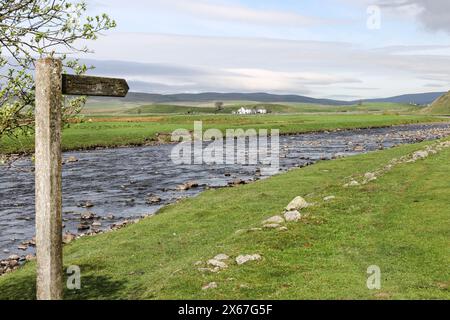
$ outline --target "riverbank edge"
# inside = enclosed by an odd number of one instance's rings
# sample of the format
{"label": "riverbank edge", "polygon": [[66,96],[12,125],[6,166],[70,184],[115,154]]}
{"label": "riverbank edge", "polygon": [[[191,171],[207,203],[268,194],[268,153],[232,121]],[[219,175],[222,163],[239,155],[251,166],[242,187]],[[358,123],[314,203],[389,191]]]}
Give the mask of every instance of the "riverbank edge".
{"label": "riverbank edge", "polygon": [[[406,124],[402,124],[365,126],[341,129],[342,128],[332,129],[325,129],[304,131],[286,132],[280,132],[278,136],[288,136],[309,134],[331,132],[329,133],[344,132],[351,132],[360,130],[404,127],[414,125],[430,125],[443,124],[445,123],[450,124],[450,119],[442,118],[442,121],[420,122],[413,122]],[[79,148],[62,148],[62,152],[80,152],[98,150],[123,149],[128,148],[145,147],[167,145],[174,145],[178,143],[167,140],[158,140],[158,136],[156,136],[142,143],[132,143],[120,145],[104,146],[106,145],[95,145]],[[33,155],[35,152],[5,153],[0,152],[0,165],[9,165],[7,164]],[[161,132],[160,135],[166,136],[171,133]]]}

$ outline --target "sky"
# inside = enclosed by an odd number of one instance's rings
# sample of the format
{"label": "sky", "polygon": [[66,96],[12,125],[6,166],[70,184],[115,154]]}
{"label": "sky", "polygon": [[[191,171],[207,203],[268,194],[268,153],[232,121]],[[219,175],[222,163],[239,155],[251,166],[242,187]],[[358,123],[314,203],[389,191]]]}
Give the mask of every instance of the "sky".
{"label": "sky", "polygon": [[351,100],[384,97],[410,93],[450,91],[450,1],[444,0],[230,0],[87,0],[89,14],[106,13],[116,20],[118,26],[87,45],[94,52],[80,58],[97,67],[91,74],[125,77],[129,82],[132,91],[156,93],[240,92],[267,92],[277,94],[297,94],[320,98]]}

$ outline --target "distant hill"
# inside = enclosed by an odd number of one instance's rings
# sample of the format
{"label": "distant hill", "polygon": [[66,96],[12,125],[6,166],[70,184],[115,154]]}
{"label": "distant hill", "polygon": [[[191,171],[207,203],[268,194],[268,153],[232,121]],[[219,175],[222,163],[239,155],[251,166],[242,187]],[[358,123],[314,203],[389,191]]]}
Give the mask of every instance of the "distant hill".
{"label": "distant hill", "polygon": [[[212,92],[193,94],[184,93],[182,94],[171,94],[167,95],[135,92],[130,92],[127,97],[119,100],[115,99],[98,97],[90,98],[90,101],[96,103],[106,103],[112,101],[116,102],[120,101],[124,103],[153,104],[165,104],[185,102],[239,101],[251,101],[265,103],[302,103],[326,105],[339,106],[357,105],[360,101],[346,101],[327,99],[318,99],[305,96],[295,95],[280,95],[264,93],[218,93]],[[428,105],[444,94],[444,92],[433,92],[431,93],[409,94],[386,98],[372,99],[364,99],[363,102],[372,102],[401,103],[407,104],[412,103],[420,105]]]}
{"label": "distant hill", "polygon": [[407,104],[411,103],[419,105],[426,105],[430,104],[444,94],[446,92],[434,92],[430,93],[408,94],[386,98],[364,100],[364,102],[380,102],[399,103],[403,103]]}
{"label": "distant hill", "polygon": [[[266,103],[304,103],[328,105],[349,105],[354,104],[354,102],[334,100],[330,99],[317,99],[309,97],[296,95],[279,95],[264,93],[216,93],[212,92],[193,94],[172,94],[168,95],[130,92],[126,98],[120,99],[125,103],[141,103],[145,104],[150,103],[163,104],[181,102],[192,102],[231,101],[252,101]],[[95,98],[90,98],[90,101],[95,102],[107,102],[111,98],[105,98],[97,97]]]}
{"label": "distant hill", "polygon": [[450,90],[449,92],[444,94],[434,101],[431,106],[422,111],[426,112],[424,113],[437,114],[446,115],[450,115]]}

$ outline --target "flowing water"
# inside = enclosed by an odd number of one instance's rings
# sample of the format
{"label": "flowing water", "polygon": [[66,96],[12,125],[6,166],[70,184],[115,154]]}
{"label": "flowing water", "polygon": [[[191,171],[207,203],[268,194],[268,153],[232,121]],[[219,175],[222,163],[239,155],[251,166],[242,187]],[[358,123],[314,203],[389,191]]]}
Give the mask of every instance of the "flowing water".
{"label": "flowing water", "polygon": [[[163,205],[174,202],[181,198],[197,195],[206,188],[226,186],[237,179],[248,181],[260,179],[258,165],[176,165],[169,159],[173,144],[143,147],[121,148],[79,152],[68,152],[63,154],[64,160],[74,156],[79,162],[67,163],[63,166],[63,215],[65,232],[77,233],[82,214],[93,212],[101,224],[98,229],[106,229],[115,223],[155,213]],[[450,135],[450,122],[440,124],[410,125],[385,128],[350,130],[346,131],[302,134],[280,137],[280,171],[311,164],[319,160],[331,159],[342,156],[349,156],[403,144],[435,139]],[[32,239],[34,235],[34,170],[32,162],[25,158],[14,162],[11,166],[0,166],[0,260],[12,254],[26,255],[33,252],[34,248],[30,246],[25,250],[18,249],[22,242]],[[184,191],[177,190],[177,186],[188,181],[196,181],[199,187]],[[160,197],[162,202],[155,204],[147,204],[148,195]],[[94,207],[86,208],[81,207],[88,202],[92,203]]]}

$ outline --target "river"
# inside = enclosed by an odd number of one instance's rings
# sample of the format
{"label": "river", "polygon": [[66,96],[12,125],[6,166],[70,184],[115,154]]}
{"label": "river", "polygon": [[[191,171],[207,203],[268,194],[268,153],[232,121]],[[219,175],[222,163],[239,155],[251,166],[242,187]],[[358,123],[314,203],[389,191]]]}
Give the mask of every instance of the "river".
{"label": "river", "polygon": [[[195,196],[206,188],[223,187],[236,180],[250,181],[260,179],[258,166],[240,165],[176,165],[171,162],[170,155],[173,145],[160,145],[156,146],[120,148],[78,152],[65,152],[63,159],[75,158],[77,162],[66,163],[63,167],[63,216],[65,232],[80,233],[78,229],[82,220],[81,216],[92,212],[96,217],[96,226],[89,229],[108,229],[115,223],[155,213],[163,205],[174,202],[181,198]],[[420,124],[381,128],[289,135],[280,137],[280,171],[311,164],[315,162],[345,156],[349,156],[403,144],[435,139],[450,135],[450,123]],[[33,246],[26,246],[20,250],[21,243],[32,239],[35,233],[34,226],[34,170],[32,162],[27,157],[14,162],[11,166],[0,166],[0,259],[5,258],[12,254],[25,255],[35,252]],[[184,191],[177,190],[176,186],[193,180],[200,186]],[[158,203],[147,204],[149,195],[162,200]],[[88,203],[89,208],[82,208]]]}

